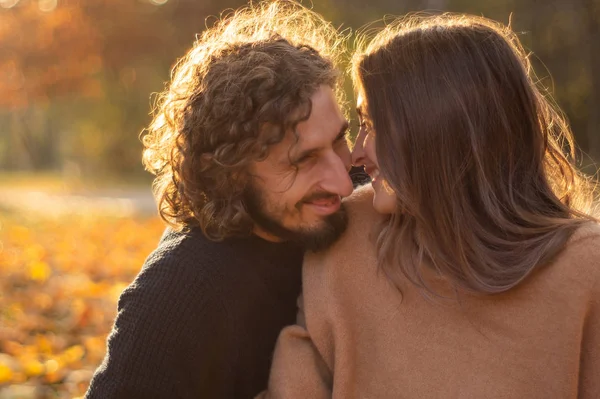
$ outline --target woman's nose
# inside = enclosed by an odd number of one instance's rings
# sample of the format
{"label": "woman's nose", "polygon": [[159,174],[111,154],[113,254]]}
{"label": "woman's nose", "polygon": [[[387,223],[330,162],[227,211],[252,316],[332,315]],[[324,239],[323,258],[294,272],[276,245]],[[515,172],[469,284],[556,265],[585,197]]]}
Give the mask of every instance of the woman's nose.
{"label": "woman's nose", "polygon": [[355,142],[354,147],[352,153],[352,164],[356,166],[361,166],[365,164],[366,159],[364,148],[364,143],[366,136],[366,130],[361,128]]}

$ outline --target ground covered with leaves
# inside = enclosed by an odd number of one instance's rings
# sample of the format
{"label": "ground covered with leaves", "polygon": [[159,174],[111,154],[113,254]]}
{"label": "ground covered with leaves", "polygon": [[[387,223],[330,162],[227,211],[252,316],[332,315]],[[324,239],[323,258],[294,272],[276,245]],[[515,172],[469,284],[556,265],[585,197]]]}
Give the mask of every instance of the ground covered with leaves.
{"label": "ground covered with leaves", "polygon": [[94,215],[47,218],[12,214],[0,209],[0,399],[27,398],[75,398],[83,396],[94,370],[101,362],[105,352],[105,340],[112,326],[119,295],[137,274],[144,260],[155,247],[165,226],[157,217],[133,218],[122,218]]}

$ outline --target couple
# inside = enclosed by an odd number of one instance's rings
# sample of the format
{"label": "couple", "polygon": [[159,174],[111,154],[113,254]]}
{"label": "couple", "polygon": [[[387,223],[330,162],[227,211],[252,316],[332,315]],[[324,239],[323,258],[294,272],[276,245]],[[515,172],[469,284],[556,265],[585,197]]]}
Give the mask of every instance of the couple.
{"label": "couple", "polygon": [[[563,151],[575,149],[567,123],[535,86],[526,53],[510,29],[479,17],[455,16],[404,19],[388,25],[353,56],[352,68],[361,128],[351,155],[346,140],[348,122],[340,109],[339,34],[314,13],[292,2],[273,2],[244,8],[205,32],[185,58],[179,62],[145,140],[145,165],[157,174],[155,188],[161,216],[171,225],[133,283],[123,292],[107,352],[90,385],[86,398],[330,398],[600,398],[600,231],[589,211],[589,185]],[[353,190],[350,165],[364,165],[373,182]]]}

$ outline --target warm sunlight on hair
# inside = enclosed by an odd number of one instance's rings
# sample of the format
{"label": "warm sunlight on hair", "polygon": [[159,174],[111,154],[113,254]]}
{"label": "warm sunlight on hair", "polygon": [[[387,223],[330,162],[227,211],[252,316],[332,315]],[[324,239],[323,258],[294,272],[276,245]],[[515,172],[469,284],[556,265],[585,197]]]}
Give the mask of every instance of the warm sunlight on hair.
{"label": "warm sunlight on hair", "polygon": [[159,97],[153,121],[143,139],[145,149],[143,158],[146,169],[157,175],[154,186],[161,216],[171,225],[180,227],[196,219],[204,229],[209,225],[220,231],[212,237],[219,238],[241,228],[245,219],[243,205],[234,198],[240,191],[247,165],[255,156],[254,149],[261,144],[258,136],[263,122],[288,124],[295,113],[320,84],[328,84],[334,91],[339,104],[345,103],[340,73],[335,68],[343,54],[344,37],[319,15],[295,2],[275,1],[256,4],[221,15],[214,25],[201,34],[188,54],[177,63],[172,73],[171,85]]}
{"label": "warm sunlight on hair", "polygon": [[535,270],[549,263],[577,228],[596,219],[593,214],[595,181],[578,170],[575,143],[569,124],[547,91],[539,86],[528,55],[511,28],[482,17],[449,13],[431,16],[417,14],[395,20],[370,39],[362,38],[353,60],[353,78],[357,91],[364,97],[376,136],[377,158],[384,178],[396,195],[396,212],[378,237],[379,263],[392,274],[399,270],[414,283],[428,290],[422,264],[429,264],[459,287],[476,293],[491,294],[505,292],[519,285]]}

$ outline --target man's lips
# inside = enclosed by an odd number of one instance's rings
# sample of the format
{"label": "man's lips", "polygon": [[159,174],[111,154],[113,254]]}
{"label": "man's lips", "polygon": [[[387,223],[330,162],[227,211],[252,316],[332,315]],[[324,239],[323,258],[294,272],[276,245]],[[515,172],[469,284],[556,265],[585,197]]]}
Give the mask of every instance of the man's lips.
{"label": "man's lips", "polygon": [[324,198],[320,198],[307,201],[304,202],[304,205],[310,206],[312,210],[316,213],[323,215],[328,215],[334,213],[340,209],[341,203],[341,198],[338,196],[331,196]]}

